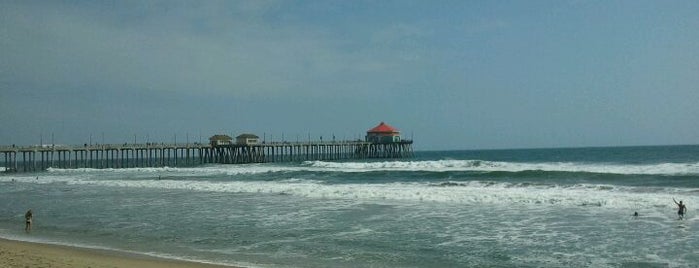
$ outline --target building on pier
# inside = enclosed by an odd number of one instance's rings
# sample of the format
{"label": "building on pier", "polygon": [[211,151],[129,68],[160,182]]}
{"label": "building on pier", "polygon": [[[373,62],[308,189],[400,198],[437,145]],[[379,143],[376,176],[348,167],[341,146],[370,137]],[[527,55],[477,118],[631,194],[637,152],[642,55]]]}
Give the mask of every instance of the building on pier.
{"label": "building on pier", "polygon": [[258,144],[259,142],[259,136],[253,134],[245,133],[236,137],[236,143],[242,145],[251,145]]}
{"label": "building on pier", "polygon": [[231,145],[233,140],[231,136],[220,134],[216,134],[218,135],[214,135],[209,138],[210,144],[213,146],[218,146]]}
{"label": "building on pier", "polygon": [[367,131],[367,134],[365,139],[367,142],[384,144],[385,143],[397,143],[401,141],[400,132],[395,128],[381,121],[380,124],[373,128]]}
{"label": "building on pier", "polygon": [[399,131],[383,122],[367,132],[366,140],[317,141],[261,143],[258,136],[251,134],[242,134],[234,139],[227,135],[214,135],[209,138],[210,143],[175,143],[171,144],[150,142],[143,144],[89,144],[69,146],[31,146],[21,147],[0,145],[0,165],[7,172],[24,172],[41,171],[50,168],[68,169],[87,168],[103,169],[108,168],[178,167],[190,167],[207,164],[234,164],[284,162],[319,161],[352,160],[385,158],[390,159],[413,157],[412,140],[401,139]]}

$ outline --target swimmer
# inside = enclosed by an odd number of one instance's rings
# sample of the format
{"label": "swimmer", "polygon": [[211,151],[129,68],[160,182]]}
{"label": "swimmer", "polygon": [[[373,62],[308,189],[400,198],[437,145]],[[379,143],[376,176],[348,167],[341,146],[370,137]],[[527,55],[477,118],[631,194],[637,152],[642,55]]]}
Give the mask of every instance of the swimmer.
{"label": "swimmer", "polygon": [[679,201],[679,204],[673,197],[673,200],[678,207],[678,212],[679,219],[684,219],[684,216],[687,210],[687,208],[685,204],[684,205],[682,200]]}

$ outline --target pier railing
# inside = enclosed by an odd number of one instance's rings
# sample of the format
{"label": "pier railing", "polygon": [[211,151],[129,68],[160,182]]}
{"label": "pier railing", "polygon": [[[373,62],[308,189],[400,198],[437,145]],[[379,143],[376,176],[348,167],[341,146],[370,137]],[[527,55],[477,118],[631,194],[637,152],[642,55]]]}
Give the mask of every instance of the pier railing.
{"label": "pier railing", "polygon": [[236,144],[216,145],[197,143],[187,143],[95,144],[71,145],[48,144],[28,146],[0,146],[0,153],[4,158],[3,164],[6,171],[38,171],[50,168],[72,169],[81,168],[93,168],[97,169],[114,168],[161,167],[184,167],[208,164],[233,164],[322,160],[334,160],[380,158],[400,158],[413,157],[412,140],[388,143],[374,143],[357,140],[341,141],[299,141],[295,142],[279,141],[254,144]]}

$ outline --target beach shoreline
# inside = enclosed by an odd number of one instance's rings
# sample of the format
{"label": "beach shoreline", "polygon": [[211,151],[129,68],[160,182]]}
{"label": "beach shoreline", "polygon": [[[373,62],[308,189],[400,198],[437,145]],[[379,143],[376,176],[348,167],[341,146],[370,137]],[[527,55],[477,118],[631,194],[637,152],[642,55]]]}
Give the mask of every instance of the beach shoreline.
{"label": "beach shoreline", "polygon": [[70,246],[11,240],[4,238],[0,238],[0,267],[53,267],[57,268],[80,267],[90,267],[94,268],[107,267],[136,267],[159,268],[171,267],[178,268],[229,268],[237,266],[231,266],[219,264],[212,264],[150,256],[150,255],[102,249],[95,249]]}

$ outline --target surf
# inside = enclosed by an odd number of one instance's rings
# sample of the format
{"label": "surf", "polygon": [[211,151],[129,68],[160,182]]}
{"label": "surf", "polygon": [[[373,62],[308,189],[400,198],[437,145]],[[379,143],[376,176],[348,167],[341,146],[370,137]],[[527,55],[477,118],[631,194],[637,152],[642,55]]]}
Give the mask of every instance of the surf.
{"label": "surf", "polygon": [[[339,184],[322,181],[295,178],[269,181],[243,181],[235,179],[216,181],[178,177],[159,179],[152,178],[142,179],[99,178],[88,176],[75,177],[57,176],[46,176],[38,179],[31,177],[13,178],[15,183],[49,184],[56,183],[74,187],[95,187],[149,189],[168,191],[214,192],[236,194],[252,194],[287,195],[304,198],[323,199],[342,199],[376,201],[397,201],[469,204],[493,204],[497,203],[524,204],[539,206],[589,206],[637,209],[672,205],[667,202],[672,196],[683,195],[686,201],[694,204],[699,203],[699,196],[690,190],[677,188],[666,188],[660,187],[650,191],[648,187],[640,187],[582,183],[571,185],[560,185],[548,183],[476,181],[406,182],[365,183],[347,183]],[[8,178],[3,177],[1,181],[7,182]]]}
{"label": "surf", "polygon": [[331,170],[341,172],[400,171],[420,171],[435,172],[458,171],[499,172],[515,172],[534,171],[557,172],[586,173],[635,175],[699,175],[699,163],[666,163],[635,165],[631,164],[605,163],[565,162],[508,162],[477,160],[431,160],[427,161],[396,161],[374,162],[341,162],[307,161],[301,165],[324,170]]}

